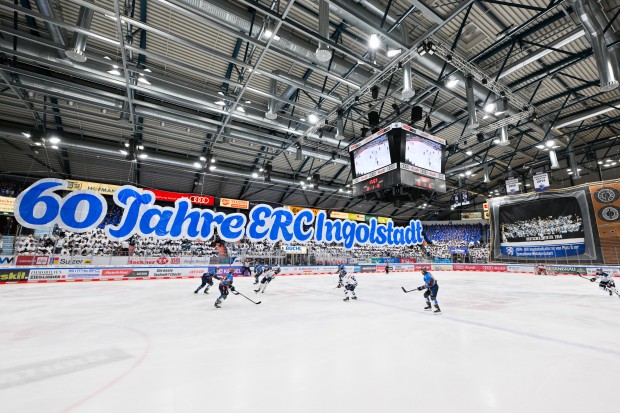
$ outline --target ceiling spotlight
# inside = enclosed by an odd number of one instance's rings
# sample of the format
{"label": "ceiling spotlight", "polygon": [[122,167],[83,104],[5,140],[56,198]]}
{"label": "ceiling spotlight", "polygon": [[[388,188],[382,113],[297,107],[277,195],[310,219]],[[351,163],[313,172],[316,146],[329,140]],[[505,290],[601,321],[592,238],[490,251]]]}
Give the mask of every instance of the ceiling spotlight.
{"label": "ceiling spotlight", "polygon": [[600,165],[604,164],[602,163],[604,162],[599,160],[597,163]]}
{"label": "ceiling spotlight", "polygon": [[138,82],[148,85],[152,85],[151,84],[145,77],[139,77],[138,80]]}
{"label": "ceiling spotlight", "polygon": [[68,100],[67,103],[69,106],[73,106],[74,104],[75,103],[71,100]]}
{"label": "ceiling spotlight", "polygon": [[466,155],[470,156],[474,153],[470,150],[467,150],[466,153]]}
{"label": "ceiling spotlight", "polygon": [[144,146],[142,145],[138,145],[138,149],[140,150],[144,150]]}
{"label": "ceiling spotlight", "polygon": [[428,53],[428,54],[432,55],[434,54],[436,50],[436,46],[431,42],[433,41],[426,41],[418,46],[417,51],[420,56],[422,56]]}
{"label": "ceiling spotlight", "polygon": [[538,144],[540,145],[536,145],[536,148],[540,149],[544,149],[546,147],[542,144]]}
{"label": "ceiling spotlight", "polygon": [[202,166],[200,162],[195,162],[194,161],[193,166],[197,168],[201,168]]}
{"label": "ceiling spotlight", "polygon": [[313,114],[309,114],[311,115],[308,115],[307,120],[312,124],[316,124],[318,121],[319,120],[317,115]]}
{"label": "ceiling spotlight", "polygon": [[458,83],[458,78],[450,76],[446,81],[446,86],[451,89],[456,87]]}
{"label": "ceiling spotlight", "polygon": [[149,155],[145,153],[142,153],[137,156],[142,159],[148,158]]}
{"label": "ceiling spotlight", "polygon": [[258,176],[259,176],[257,172],[253,172],[252,175],[253,178],[258,178]]}
{"label": "ceiling spotlight", "polygon": [[51,145],[52,149],[55,149],[56,150],[60,148],[56,145],[52,145],[52,147]]}
{"label": "ceiling spotlight", "polygon": [[119,152],[123,155],[127,155],[128,153],[129,152],[123,149],[119,149]]}
{"label": "ceiling spotlight", "polygon": [[54,145],[59,143],[60,142],[60,138],[59,138],[55,136],[51,137],[47,140],[52,144],[54,144]]}
{"label": "ceiling spotlight", "polygon": [[553,140],[549,140],[545,142],[545,145],[548,147],[552,147],[556,144],[555,143]]}
{"label": "ceiling spotlight", "polygon": [[238,112],[245,113],[245,109],[241,106],[237,106],[236,109]]}
{"label": "ceiling spotlight", "polygon": [[107,109],[103,108],[105,109],[101,109],[101,113],[104,114],[108,113],[107,112]]}
{"label": "ceiling spotlight", "polygon": [[200,161],[205,162],[207,160],[204,156],[200,156],[199,159]]}
{"label": "ceiling spotlight", "polygon": [[22,132],[22,135],[27,138],[30,138],[31,136],[31,134],[26,132]]}
{"label": "ceiling spotlight", "polygon": [[163,126],[161,127],[165,126],[165,122],[163,121],[161,121],[160,124],[160,126]]}
{"label": "ceiling spotlight", "polygon": [[115,75],[120,76],[121,74],[121,72],[120,71],[116,69],[113,69],[106,72],[112,75]]}
{"label": "ceiling spotlight", "polygon": [[189,128],[186,128],[186,132],[189,133],[191,132],[191,128],[187,127]]}
{"label": "ceiling spotlight", "polygon": [[468,176],[472,175],[472,172],[471,171],[467,171],[466,170],[465,175]]}
{"label": "ceiling spotlight", "polygon": [[249,100],[246,100],[245,103],[246,104],[250,104],[253,103]]}
{"label": "ceiling spotlight", "polygon": [[376,34],[372,34],[369,39],[368,42],[368,48],[371,50],[375,50],[379,48],[381,44],[381,42],[379,36]]}
{"label": "ceiling spotlight", "polygon": [[221,100],[214,102],[216,105],[221,106],[225,106],[226,104],[226,102],[222,100]]}
{"label": "ceiling spotlight", "polygon": [[128,148],[130,145],[129,141],[125,141],[124,144],[124,146]]}
{"label": "ceiling spotlight", "polygon": [[490,114],[490,113],[494,113],[496,107],[495,103],[489,103],[484,107],[484,111]]}
{"label": "ceiling spotlight", "polygon": [[217,169],[217,166],[215,165],[210,165],[209,168],[209,170],[213,171],[213,170]]}
{"label": "ceiling spotlight", "polygon": [[402,49],[394,49],[388,48],[387,53],[387,57],[391,58],[396,56],[402,53]]}
{"label": "ceiling spotlight", "polygon": [[493,140],[494,145],[495,144],[499,144],[500,143],[500,139],[497,139],[497,138]]}

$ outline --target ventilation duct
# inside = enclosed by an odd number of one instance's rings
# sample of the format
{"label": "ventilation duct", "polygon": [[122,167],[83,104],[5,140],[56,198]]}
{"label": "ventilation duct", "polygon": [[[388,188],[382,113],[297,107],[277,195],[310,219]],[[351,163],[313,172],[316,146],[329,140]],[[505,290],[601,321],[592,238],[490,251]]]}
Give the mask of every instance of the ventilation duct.
{"label": "ventilation duct", "polygon": [[[500,136],[498,144],[500,146],[508,146],[509,144],[508,126],[504,124],[499,130]],[[504,98],[500,98],[496,104],[497,106],[496,113],[500,113],[499,118],[501,120],[505,118],[505,114],[507,109],[507,100]]]}
{"label": "ventilation duct", "polygon": [[587,110],[565,118],[559,119],[555,125],[554,124],[554,129],[558,129],[598,116],[614,110],[620,110],[620,100],[608,103],[603,106],[601,106]]}
{"label": "ventilation duct", "polygon": [[551,165],[551,169],[552,169],[556,170],[560,168],[559,161],[558,163],[557,155],[555,150],[551,149],[550,151],[549,149],[549,157]]}
{"label": "ventilation duct", "polygon": [[344,139],[344,121],[343,117],[344,113],[343,109],[338,109],[337,113],[338,117],[336,121],[337,132],[336,133],[336,139],[340,139],[340,140]]}
{"label": "ventilation duct", "polygon": [[[611,25],[608,30],[604,33],[604,37],[607,44],[608,50],[610,57],[616,80],[620,82],[620,29],[617,24],[618,20],[616,15],[616,22]],[[603,6],[601,5],[599,0],[599,5],[591,1],[593,0],[588,0],[594,16],[600,27],[606,28],[610,23],[603,11]],[[610,5],[613,2],[609,1]]]}
{"label": "ventilation duct", "polygon": [[[63,48],[67,46],[67,43],[63,34],[59,27],[52,23],[45,21],[44,23],[49,34],[51,39],[58,45],[62,46]],[[55,12],[48,0],[35,0],[38,9],[41,14],[46,17],[52,18],[56,20],[63,20]]]}
{"label": "ventilation duct", "polygon": [[[84,54],[87,42],[87,36],[81,33],[74,32],[69,49],[65,51],[66,56],[71,59],[78,62],[85,62],[87,59]],[[94,11],[87,7],[81,6],[78,14],[77,25],[79,27],[88,30],[90,29]]]}
{"label": "ventilation duct", "polygon": [[580,175],[575,155],[572,144],[567,147],[568,154],[569,156],[568,161],[569,159],[569,166],[572,172],[571,178],[576,179],[580,178]]}
{"label": "ventilation duct", "polygon": [[476,130],[479,126],[476,111],[476,107],[474,94],[473,89],[473,78],[471,74],[468,74],[465,78],[466,95],[467,101],[467,106],[469,118],[468,128],[471,130]]}
{"label": "ventilation duct", "polygon": [[[274,120],[277,118],[276,107],[276,99],[270,97],[268,100],[268,109],[264,117],[270,120]],[[277,95],[277,79],[270,79],[270,93],[272,97]]]}
{"label": "ventilation duct", "polygon": [[483,176],[484,174],[483,182],[485,183],[489,183],[490,181],[490,177],[489,173],[488,166],[487,164],[484,164],[483,169]]}
{"label": "ventilation duct", "polygon": [[[403,72],[403,90],[401,96],[402,100],[407,101],[411,99],[415,96],[415,92],[413,88],[412,76],[412,72],[410,60],[408,60],[403,66],[402,70]],[[401,23],[401,31],[403,39],[403,44],[408,45],[408,34],[405,26]]]}
{"label": "ventilation duct", "polygon": [[586,31],[589,35],[600,78],[600,91],[605,92],[617,88],[619,84],[614,75],[612,62],[606,46],[605,39],[602,28],[594,16],[594,12],[587,0],[567,0],[570,5],[576,13],[581,23]]}
{"label": "ventilation duct", "polygon": [[[325,0],[319,0],[319,35],[325,39],[329,38],[329,3]],[[331,59],[332,55],[332,51],[330,49],[328,44],[321,41],[319,41],[319,46],[315,53],[317,59],[322,62],[327,62]]]}

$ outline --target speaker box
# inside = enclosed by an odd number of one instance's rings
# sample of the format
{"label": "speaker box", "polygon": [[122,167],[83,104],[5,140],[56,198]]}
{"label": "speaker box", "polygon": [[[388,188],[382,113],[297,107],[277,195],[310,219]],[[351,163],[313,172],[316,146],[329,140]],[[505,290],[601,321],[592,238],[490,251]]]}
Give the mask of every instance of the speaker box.
{"label": "speaker box", "polygon": [[413,124],[417,122],[422,120],[423,116],[423,111],[422,107],[418,106],[413,106],[411,112],[411,123]]}
{"label": "speaker box", "polygon": [[373,127],[378,126],[380,121],[379,117],[379,113],[376,111],[369,111],[367,115],[370,126]]}

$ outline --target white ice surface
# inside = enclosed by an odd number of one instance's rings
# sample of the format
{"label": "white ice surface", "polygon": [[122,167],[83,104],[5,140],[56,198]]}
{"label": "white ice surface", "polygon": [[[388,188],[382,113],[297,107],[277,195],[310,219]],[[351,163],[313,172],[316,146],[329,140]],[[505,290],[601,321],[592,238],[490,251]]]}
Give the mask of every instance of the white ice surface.
{"label": "white ice surface", "polygon": [[[503,412],[620,412],[617,396],[620,384],[620,299],[603,294],[593,283],[574,277],[436,272],[440,285],[439,298],[443,316],[424,312],[421,292],[403,293],[400,287],[414,288],[422,283],[420,274],[359,275],[358,301],[342,302],[343,290],[334,288],[337,276],[275,278],[257,306],[238,296],[230,296],[219,311],[212,306],[216,295],[193,294],[198,280],[172,280],[14,285],[0,286],[1,319],[0,328],[0,411],[4,413],[101,412],[250,412],[254,413],[303,412]],[[234,281],[239,290],[255,298],[249,277]]]}

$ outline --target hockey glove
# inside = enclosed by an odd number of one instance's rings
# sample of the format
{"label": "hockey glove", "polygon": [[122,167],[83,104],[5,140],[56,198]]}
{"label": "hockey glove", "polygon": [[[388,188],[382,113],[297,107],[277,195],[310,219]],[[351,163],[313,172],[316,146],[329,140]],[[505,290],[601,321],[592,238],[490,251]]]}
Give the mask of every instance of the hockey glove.
{"label": "hockey glove", "polygon": [[590,280],[591,282],[595,282],[596,280],[596,278],[591,278]]}
{"label": "hockey glove", "polygon": [[234,292],[236,291],[234,286],[230,286],[230,290]]}
{"label": "hockey glove", "polygon": [[425,287],[423,286],[421,286],[417,288],[418,291],[422,291]]}

